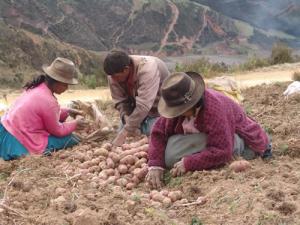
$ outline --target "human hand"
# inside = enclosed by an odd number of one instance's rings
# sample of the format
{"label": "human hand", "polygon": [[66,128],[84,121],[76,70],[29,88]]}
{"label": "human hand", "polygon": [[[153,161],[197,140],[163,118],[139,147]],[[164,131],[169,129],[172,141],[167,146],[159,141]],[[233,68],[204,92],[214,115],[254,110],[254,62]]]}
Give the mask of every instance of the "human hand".
{"label": "human hand", "polygon": [[164,171],[164,169],[159,167],[150,167],[148,172],[146,176],[146,181],[150,186],[153,189],[158,189],[162,187],[162,183]]}
{"label": "human hand", "polygon": [[81,130],[87,127],[89,124],[82,116],[77,116],[77,118],[75,120],[77,125],[76,128],[77,130]]}
{"label": "human hand", "polygon": [[69,115],[73,118],[77,118],[75,117],[79,115],[80,116],[84,116],[84,112],[82,110],[78,110],[71,108],[69,109],[68,110]]}
{"label": "human hand", "polygon": [[184,166],[184,158],[182,158],[179,162],[175,163],[173,167],[170,172],[173,177],[181,176],[182,175],[186,173],[187,172]]}
{"label": "human hand", "polygon": [[118,147],[125,143],[126,138],[128,134],[128,132],[123,128],[118,134],[116,138],[114,139],[112,143],[114,147]]}

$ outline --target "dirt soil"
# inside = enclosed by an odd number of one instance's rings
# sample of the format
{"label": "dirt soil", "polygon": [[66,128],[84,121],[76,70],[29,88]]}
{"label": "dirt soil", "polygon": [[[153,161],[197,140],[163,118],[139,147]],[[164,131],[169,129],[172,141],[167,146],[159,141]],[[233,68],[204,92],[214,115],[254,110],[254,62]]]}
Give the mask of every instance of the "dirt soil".
{"label": "dirt soil", "polygon": [[[215,170],[194,172],[178,178],[171,178],[166,176],[165,190],[182,190],[185,202],[194,203],[198,197],[204,197],[205,201],[200,204],[180,205],[174,203],[171,207],[166,207],[161,204],[151,202],[148,196],[150,191],[143,181],[138,187],[129,191],[113,184],[105,185],[98,180],[97,176],[98,172],[89,171],[85,174],[79,174],[77,169],[80,164],[91,157],[94,148],[103,144],[95,142],[82,144],[73,148],[58,152],[46,157],[28,157],[9,162],[0,162],[0,225],[24,224],[55,225],[107,225],[144,224],[213,225],[243,224],[250,225],[300,225],[300,119],[299,115],[300,101],[300,94],[284,99],[282,94],[289,83],[276,84],[252,87],[243,91],[245,99],[244,106],[248,113],[262,125],[272,135],[274,150],[274,158],[268,161],[258,159],[250,161],[252,167],[243,173],[232,172],[228,166]],[[110,105],[106,105],[105,114],[116,119],[117,115]],[[81,162],[73,156],[82,152],[85,156]]]}

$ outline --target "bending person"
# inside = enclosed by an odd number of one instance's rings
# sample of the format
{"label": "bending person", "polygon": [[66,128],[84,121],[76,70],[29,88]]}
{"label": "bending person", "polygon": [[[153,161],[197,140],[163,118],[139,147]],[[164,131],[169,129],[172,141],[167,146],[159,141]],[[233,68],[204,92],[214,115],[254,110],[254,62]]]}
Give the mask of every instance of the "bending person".
{"label": "bending person", "polygon": [[24,86],[25,90],[22,95],[18,98],[7,112],[1,119],[0,128],[0,157],[6,160],[12,160],[27,154],[39,155],[72,146],[80,142],[72,133],[74,130],[84,128],[87,123],[82,119],[77,119],[67,122],[64,120],[70,115],[74,117],[82,112],[71,109],[61,109],[54,94],[61,94],[67,90],[69,84],[73,85],[78,83],[75,66],[73,62],[64,58],[56,58],[50,66],[43,66],[43,70],[45,74],[38,77]]}
{"label": "bending person", "polygon": [[150,56],[129,55],[121,51],[113,51],[107,55],[104,61],[104,70],[107,75],[112,98],[115,103],[115,108],[119,111],[122,124],[122,127],[113,142],[114,145],[118,146],[122,145],[129,134],[133,135],[143,133],[141,134],[149,135],[153,124],[159,115],[157,111],[157,105],[160,98],[160,88],[162,83],[169,74],[167,67],[163,61],[156,57]]}
{"label": "bending person", "polygon": [[206,88],[201,75],[193,72],[181,73],[174,73],[165,80],[162,86],[162,97],[159,102],[158,106],[158,110],[161,116],[154,125],[151,133],[148,157],[149,172],[146,179],[153,188],[159,188],[162,184],[162,177],[165,168],[171,169],[171,173],[175,176],[182,175],[188,171],[203,170],[219,167],[232,160],[234,155],[242,156],[246,159],[252,159],[258,156],[265,158],[271,156],[271,145],[268,136],[261,126],[249,117],[245,113],[241,106],[226,96],[219,92]]}

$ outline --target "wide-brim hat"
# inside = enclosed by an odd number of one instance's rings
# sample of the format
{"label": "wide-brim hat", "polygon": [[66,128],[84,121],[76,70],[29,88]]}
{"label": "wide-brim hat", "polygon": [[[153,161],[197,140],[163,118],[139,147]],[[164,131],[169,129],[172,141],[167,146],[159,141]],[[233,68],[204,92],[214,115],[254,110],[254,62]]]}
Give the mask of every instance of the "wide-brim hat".
{"label": "wide-brim hat", "polygon": [[65,58],[59,57],[52,62],[50,66],[46,65],[42,66],[43,71],[49,76],[55,80],[64,83],[74,85],[74,84],[78,84],[78,71],[77,71],[74,63],[70,60]]}
{"label": "wide-brim hat", "polygon": [[161,89],[161,97],[158,104],[158,111],[160,115],[166,118],[173,118],[177,117],[181,115],[196,105],[203,95],[205,88],[205,84],[203,79],[201,75],[195,72],[178,72],[173,74],[172,74],[164,80]]}

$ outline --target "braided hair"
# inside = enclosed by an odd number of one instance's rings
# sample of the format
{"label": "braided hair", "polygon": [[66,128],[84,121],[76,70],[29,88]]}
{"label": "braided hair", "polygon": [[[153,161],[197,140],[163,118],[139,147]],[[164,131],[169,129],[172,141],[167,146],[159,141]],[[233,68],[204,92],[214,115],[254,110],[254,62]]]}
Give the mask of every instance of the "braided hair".
{"label": "braided hair", "polygon": [[27,82],[23,87],[24,88],[27,90],[33,89],[38,86],[42,83],[47,81],[47,83],[50,87],[51,86],[56,82],[57,82],[57,81],[45,74],[41,74],[43,75],[40,75],[36,77],[31,81]]}

